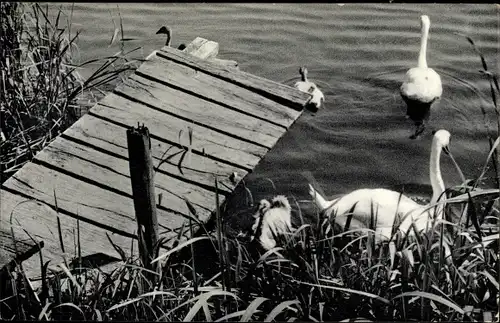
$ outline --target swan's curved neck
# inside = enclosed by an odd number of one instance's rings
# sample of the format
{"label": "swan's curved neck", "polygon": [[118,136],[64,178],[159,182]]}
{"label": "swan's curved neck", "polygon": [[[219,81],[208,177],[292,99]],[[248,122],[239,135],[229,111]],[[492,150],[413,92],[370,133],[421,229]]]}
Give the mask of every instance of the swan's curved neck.
{"label": "swan's curved neck", "polygon": [[[444,182],[442,178],[440,167],[440,159],[442,148],[438,143],[436,138],[434,138],[431,149],[430,162],[430,179],[433,192],[432,198],[430,203],[433,204],[439,201],[443,201],[446,197],[443,193],[445,191],[445,187]],[[438,216],[442,216],[443,207],[441,204],[437,209]]]}
{"label": "swan's curved neck", "polygon": [[166,46],[170,47],[171,41],[171,37],[170,33],[167,33],[166,38],[167,36],[165,46]]}
{"label": "swan's curved neck", "polygon": [[427,68],[426,54],[427,50],[427,43],[429,32],[429,27],[430,27],[428,23],[424,23],[422,24],[421,37],[421,42],[419,55],[418,60],[418,67],[425,68]]}

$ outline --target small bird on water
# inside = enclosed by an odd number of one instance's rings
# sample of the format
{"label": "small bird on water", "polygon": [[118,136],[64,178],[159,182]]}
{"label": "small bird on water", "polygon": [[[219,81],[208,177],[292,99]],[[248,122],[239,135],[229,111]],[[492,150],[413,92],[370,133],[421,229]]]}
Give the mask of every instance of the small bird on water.
{"label": "small bird on water", "polygon": [[426,15],[420,16],[421,28],[421,41],[417,67],[411,68],[405,75],[403,83],[400,88],[400,93],[407,106],[406,116],[413,121],[416,127],[415,133],[409,138],[416,139],[425,129],[425,122],[429,119],[430,113],[430,109],[433,103],[441,97],[442,93],[442,86],[441,79],[438,73],[431,68],[428,67],[426,58],[427,46],[430,24],[430,18]]}
{"label": "small bird on water", "polygon": [[299,72],[301,75],[301,81],[296,82],[295,85],[296,88],[301,91],[312,95],[312,97],[308,105],[313,111],[317,111],[323,104],[325,99],[323,94],[319,88],[317,87],[315,83],[308,81],[307,76],[308,72],[306,67],[300,67]]}
{"label": "small bird on water", "polygon": [[[167,38],[166,41],[165,46],[166,46],[170,47],[171,43],[172,35],[172,29],[168,26],[163,26],[155,33],[158,34],[165,34]],[[186,47],[186,45],[184,44],[180,44],[177,49],[180,50],[184,50]]]}

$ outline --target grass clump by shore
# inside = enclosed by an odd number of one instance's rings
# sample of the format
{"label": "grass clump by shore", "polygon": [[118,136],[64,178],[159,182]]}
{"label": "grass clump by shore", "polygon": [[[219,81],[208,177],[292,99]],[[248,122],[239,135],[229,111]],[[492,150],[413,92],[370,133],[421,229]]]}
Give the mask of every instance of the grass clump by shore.
{"label": "grass clump by shore", "polygon": [[83,272],[73,268],[57,275],[51,275],[41,253],[40,261],[41,287],[34,290],[20,267],[6,282],[10,287],[10,295],[4,294],[0,302],[0,318],[4,320],[20,319],[57,320],[92,320],[217,321],[339,321],[356,318],[374,321],[492,321],[498,310],[499,270],[498,247],[498,211],[493,207],[480,209],[498,198],[498,189],[462,194],[450,200],[448,205],[460,206],[464,211],[464,220],[456,223],[446,222],[436,223],[431,231],[416,234],[414,239],[396,237],[390,242],[379,245],[374,244],[374,230],[366,229],[355,235],[350,232],[339,232],[331,219],[317,213],[317,225],[303,224],[290,236],[278,237],[278,247],[266,252],[259,249],[256,243],[248,243],[229,236],[218,226],[215,231],[184,241],[179,240],[181,235],[173,239],[175,243],[159,252],[156,259],[161,265],[158,271],[150,271],[142,265],[137,255],[128,255],[116,246],[124,261],[112,271],[90,270]]}
{"label": "grass clump by shore", "polygon": [[[74,60],[79,32],[72,32],[70,18],[60,8],[57,12],[54,19],[50,18],[48,7],[37,3],[4,2],[0,4],[0,73],[0,183],[2,183],[61,133],[75,122],[80,116],[80,108],[76,103],[77,99],[117,78],[122,72],[135,68],[126,58],[126,53],[120,52],[115,55],[78,64]],[[88,79],[83,79],[77,71],[82,67],[102,60],[102,64]]]}

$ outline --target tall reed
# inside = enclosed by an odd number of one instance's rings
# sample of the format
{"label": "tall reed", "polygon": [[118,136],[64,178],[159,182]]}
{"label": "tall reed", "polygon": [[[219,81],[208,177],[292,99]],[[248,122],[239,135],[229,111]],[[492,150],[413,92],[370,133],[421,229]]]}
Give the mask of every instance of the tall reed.
{"label": "tall reed", "polygon": [[[3,182],[49,143],[59,134],[74,123],[79,117],[79,106],[76,104],[78,97],[115,79],[123,72],[135,68],[133,63],[126,59],[127,53],[120,52],[113,56],[96,59],[75,65],[73,58],[77,45],[79,32],[72,33],[70,20],[64,23],[66,15],[61,9],[57,10],[54,19],[50,18],[48,5],[44,6],[38,3],[2,2],[0,6],[0,73],[0,182]],[[90,77],[83,79],[77,71],[89,64],[102,61],[102,65]]]}

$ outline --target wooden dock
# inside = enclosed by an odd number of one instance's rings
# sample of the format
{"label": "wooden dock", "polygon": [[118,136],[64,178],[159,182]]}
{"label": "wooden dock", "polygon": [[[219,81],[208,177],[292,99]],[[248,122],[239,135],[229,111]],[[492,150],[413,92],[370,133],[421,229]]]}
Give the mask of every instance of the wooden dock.
{"label": "wooden dock", "polygon": [[[171,236],[176,234],[189,213],[185,198],[193,204],[201,221],[207,221],[216,207],[214,174],[218,176],[220,204],[232,193],[237,184],[230,176],[235,172],[242,178],[251,171],[301,114],[311,96],[291,87],[240,71],[236,62],[217,59],[218,44],[199,37],[182,51],[169,47],[153,52],[132,76],[105,97],[86,114],[2,185],[0,193],[0,266],[10,261],[16,253],[33,245],[32,239],[45,242],[42,251],[44,261],[51,260],[52,267],[62,262],[62,257],[74,258],[78,237],[82,248],[82,256],[101,254],[118,259],[119,255],[112,247],[106,234],[128,254],[137,231],[129,172],[126,130],[139,124],[147,126],[151,134],[152,154],[156,168],[155,185],[160,236]],[[40,257],[33,257],[23,263],[25,269],[33,279],[40,275]],[[178,165],[184,149],[190,151],[185,157],[179,169]],[[63,241],[59,240],[58,222],[60,226]],[[18,244],[12,242],[12,232]],[[159,162],[174,154],[166,162]],[[192,143],[188,140],[192,130]]]}

